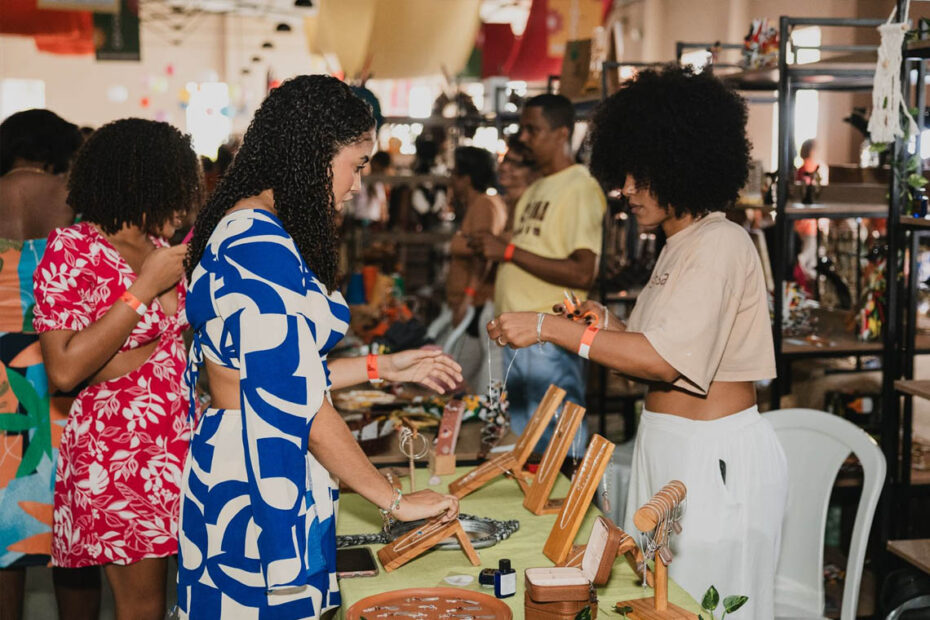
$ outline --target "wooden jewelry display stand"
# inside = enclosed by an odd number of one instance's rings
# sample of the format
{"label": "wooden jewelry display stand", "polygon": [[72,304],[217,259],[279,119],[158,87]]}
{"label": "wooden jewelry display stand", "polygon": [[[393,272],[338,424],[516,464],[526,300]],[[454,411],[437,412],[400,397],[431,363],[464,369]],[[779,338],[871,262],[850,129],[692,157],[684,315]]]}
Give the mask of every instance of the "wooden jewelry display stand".
{"label": "wooden jewelry display stand", "polygon": [[430,449],[428,465],[430,473],[436,476],[449,475],[455,473],[456,463],[456,457],[455,450],[465,408],[464,403],[460,400],[451,400],[446,404],[440,424],[435,445]]}
{"label": "wooden jewelry display stand", "polygon": [[580,467],[573,477],[570,488],[543,549],[543,554],[558,565],[564,563],[571,551],[574,540],[615,448],[614,444],[596,433],[591,439]]}
{"label": "wooden jewelry display stand", "polygon": [[505,474],[512,476],[518,483],[525,494],[533,475],[523,469],[526,462],[548,425],[565,396],[565,390],[551,384],[544,397],[518,439],[512,451],[498,455],[449,484],[449,492],[460,499],[483,486],[498,476]]}
{"label": "wooden jewelry display stand", "polygon": [[564,499],[549,500],[549,498],[562,464],[570,448],[579,426],[583,419],[585,409],[577,404],[568,402],[564,407],[552,438],[545,452],[534,477],[528,488],[523,504],[529,511],[536,515],[550,514],[558,512],[564,503]]}
{"label": "wooden jewelry display stand", "polygon": [[[654,577],[653,573],[644,562],[642,552],[636,544],[634,539],[621,528],[614,526],[621,534],[619,545],[617,549],[617,557],[625,557],[628,564],[642,581],[643,579],[648,587],[654,587]],[[573,545],[568,557],[561,565],[569,567],[580,567],[588,545]]]}
{"label": "wooden jewelry display stand", "polygon": [[634,525],[642,532],[651,532],[654,545],[653,552],[645,555],[654,555],[655,591],[653,597],[633,600],[617,603],[617,607],[629,607],[634,610],[626,615],[632,620],[679,619],[694,620],[697,616],[668,601],[668,579],[667,566],[672,559],[668,546],[672,531],[679,532],[680,507],[686,496],[686,487],[679,481],[672,481],[635,512],[633,519]]}
{"label": "wooden jewelry display stand", "polygon": [[426,552],[444,539],[455,536],[472,565],[479,566],[480,560],[458,518],[445,524],[441,522],[441,517],[437,517],[425,523],[420,527],[396,539],[392,543],[381,548],[377,553],[379,559],[386,572],[391,572]]}

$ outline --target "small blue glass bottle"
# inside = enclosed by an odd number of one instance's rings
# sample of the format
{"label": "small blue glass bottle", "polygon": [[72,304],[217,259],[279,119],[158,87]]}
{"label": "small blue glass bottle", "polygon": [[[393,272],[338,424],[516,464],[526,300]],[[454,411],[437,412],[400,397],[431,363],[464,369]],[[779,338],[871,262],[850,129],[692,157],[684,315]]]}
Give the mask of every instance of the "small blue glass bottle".
{"label": "small blue glass bottle", "polygon": [[516,595],[516,572],[511,568],[510,559],[501,559],[499,562],[499,568],[495,573],[494,586],[495,596],[498,598],[505,598]]}

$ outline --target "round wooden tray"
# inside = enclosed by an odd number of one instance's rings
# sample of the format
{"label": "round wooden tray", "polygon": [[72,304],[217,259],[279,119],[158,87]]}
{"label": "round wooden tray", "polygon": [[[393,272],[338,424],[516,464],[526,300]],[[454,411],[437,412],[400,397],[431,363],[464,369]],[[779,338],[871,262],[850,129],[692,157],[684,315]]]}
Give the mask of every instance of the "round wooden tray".
{"label": "round wooden tray", "polygon": [[[426,613],[424,620],[438,620],[446,611],[459,607],[480,607],[481,609],[458,610],[454,613],[479,618],[483,616],[492,616],[497,620],[512,620],[512,612],[504,602],[482,592],[450,587],[437,587],[433,588],[412,588],[381,593],[367,597],[353,604],[346,612],[346,619],[351,620],[361,620],[362,616],[368,620],[374,620],[379,614],[400,611]],[[438,596],[438,600],[406,601],[410,598],[431,599]],[[398,610],[387,610],[371,609],[378,607],[396,607]],[[435,606],[436,610],[421,607]]]}

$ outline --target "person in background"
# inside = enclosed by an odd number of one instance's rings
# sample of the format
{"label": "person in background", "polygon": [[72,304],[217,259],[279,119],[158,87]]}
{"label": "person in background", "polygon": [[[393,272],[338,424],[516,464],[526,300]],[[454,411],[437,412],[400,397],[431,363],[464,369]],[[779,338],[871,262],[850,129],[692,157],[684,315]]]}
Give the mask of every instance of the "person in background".
{"label": "person in background", "polygon": [[514,211],[521,196],[539,177],[539,171],[533,153],[524,143],[520,142],[518,135],[513,135],[508,140],[508,149],[498,167],[499,184],[502,189],[502,196],[507,208],[507,222],[505,226],[505,232],[512,232],[513,228]]}
{"label": "person in background", "polygon": [[[532,151],[542,176],[527,189],[516,206],[512,238],[488,233],[474,237],[473,246],[480,255],[499,264],[495,288],[495,312],[547,312],[564,298],[564,289],[570,288],[583,300],[594,283],[601,246],[606,199],[599,185],[584,166],[572,163],[571,138],[575,120],[574,108],[569,100],[562,95],[544,94],[528,99],[521,114],[519,140]],[[566,400],[585,406],[586,379],[583,360],[550,343],[538,342],[520,355],[515,349],[504,349],[503,364],[506,369],[513,363],[507,382],[512,430],[519,435],[542,399],[549,385],[554,384],[566,390]],[[570,451],[572,457],[584,454],[588,439],[587,424],[582,424]],[[554,429],[554,420],[536,450],[544,450]]]}
{"label": "person in background", "polygon": [[487,366],[482,363],[487,346],[479,335],[479,327],[485,325],[493,316],[493,280],[490,263],[475,253],[468,242],[470,237],[487,233],[495,235],[503,234],[507,215],[506,206],[498,195],[489,193],[495,186],[497,181],[493,155],[487,150],[472,146],[456,147],[450,185],[453,202],[464,211],[461,227],[453,237],[450,244],[451,257],[446,286],[447,303],[453,311],[453,324],[458,325],[472,306],[476,309],[456,358],[462,366],[466,383],[479,393],[486,391]]}
{"label": "person in background", "polygon": [[[0,418],[30,423],[28,430],[12,424],[0,426],[0,442],[16,448],[0,450],[0,471],[14,472],[12,478],[3,477],[1,492],[5,509],[0,518],[0,616],[14,620],[22,618],[26,567],[47,565],[51,549],[51,523],[42,523],[25,506],[46,506],[50,511],[53,501],[52,489],[58,446],[53,430],[65,418],[72,399],[55,392],[45,381],[46,373],[32,319],[34,302],[32,276],[45,251],[47,235],[57,227],[71,225],[76,214],[67,203],[67,173],[74,155],[83,141],[77,126],[42,108],[15,113],[0,124],[0,317],[0,381]],[[96,567],[85,569],[54,569],[53,579],[60,616],[70,618],[96,618],[100,608],[100,573]]]}
{"label": "person in background", "polygon": [[194,430],[184,472],[178,581],[178,605],[181,618],[317,618],[342,602],[336,578],[335,518],[340,494],[334,476],[380,508],[383,515],[407,521],[440,516],[447,522],[457,517],[458,499],[429,490],[404,495],[373,467],[330,400],[329,391],[378,379],[416,382],[441,392],[461,381],[460,366],[439,351],[409,350],[393,354],[327,360],[327,355],[348,329],[349,309],[337,287],[338,242],[334,222],[336,208],[361,189],[360,173],[373,153],[375,121],[370,107],[337,78],[305,74],[286,81],[269,93],[249,126],[236,159],[197,219],[186,265],[189,280],[188,313],[194,332],[187,381],[192,391],[202,370],[208,377],[212,406],[194,418]]}
{"label": "person in background", "polygon": [[592,327],[559,316],[524,313],[503,314],[488,325],[489,335],[512,347],[532,346],[540,338],[649,384],[636,437],[624,528],[633,534],[633,514],[671,480],[681,480],[687,488],[687,505],[681,520],[682,531],[670,539],[674,558],[668,574],[698,601],[712,584],[722,595],[749,596],[740,613],[751,619],[773,618],[775,576],[788,491],[786,457],[770,423],[759,414],[754,381],[774,378],[776,367],[766,288],[760,259],[747,232],[726,218],[726,207],[736,199],[748,175],[750,146],[745,133],[747,103],[710,73],[694,74],[690,68],[669,67],[661,72],[642,71],[602,104],[592,117],[592,170],[604,187],[620,189],[642,229],[662,228],[668,238],[649,281],[639,296],[626,326],[596,302],[586,301],[582,309],[599,315]]}
{"label": "person in background", "polygon": [[[817,251],[817,219],[803,219],[794,222],[794,229],[798,239],[798,248],[797,261],[793,269],[793,277],[800,287],[810,295],[814,294],[818,260]],[[796,181],[805,186],[818,186],[828,184],[828,167],[819,160],[818,146],[815,139],[807,139],[802,143],[799,154],[802,161],[796,172]],[[810,188],[803,187],[799,189],[802,196],[806,196],[810,193]]]}
{"label": "person in background", "polygon": [[[351,211],[355,219],[361,221],[367,225],[373,224],[377,225],[387,221],[390,188],[383,180],[368,180],[362,184],[362,189],[353,198]],[[367,174],[363,170],[363,178],[369,174],[377,176],[391,174],[392,166],[390,154],[384,151],[378,151],[372,155]]]}
{"label": "person in background", "polygon": [[185,212],[202,199],[201,169],[188,137],[166,123],[124,118],[97,129],[80,151],[69,177],[68,205],[84,215],[81,223],[54,230],[34,276],[35,306],[33,324],[38,333],[50,383],[68,391],[83,385],[70,410],[61,440],[55,486],[52,547],[52,563],[59,567],[102,566],[113,591],[117,620],[160,620],[164,617],[168,558],[176,554],[181,468],[188,448],[187,395],[182,378],[186,360],[182,332],[186,327],[184,286],[181,280],[185,246],[167,247]]}

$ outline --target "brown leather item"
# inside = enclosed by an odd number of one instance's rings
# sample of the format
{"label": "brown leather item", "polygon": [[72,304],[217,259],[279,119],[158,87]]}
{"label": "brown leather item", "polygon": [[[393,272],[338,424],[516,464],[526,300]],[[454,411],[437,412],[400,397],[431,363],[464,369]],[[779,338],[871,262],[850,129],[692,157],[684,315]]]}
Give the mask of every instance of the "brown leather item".
{"label": "brown leather item", "polygon": [[537,602],[532,600],[527,590],[525,594],[525,620],[573,620],[585,607],[589,607],[592,620],[597,619],[597,601],[579,601]]}
{"label": "brown leather item", "polygon": [[582,561],[581,569],[585,575],[589,577],[594,585],[598,586],[605,585],[610,577],[613,565],[617,557],[619,546],[622,540],[627,537],[626,533],[618,527],[609,519],[603,516],[598,516],[594,524]]}

